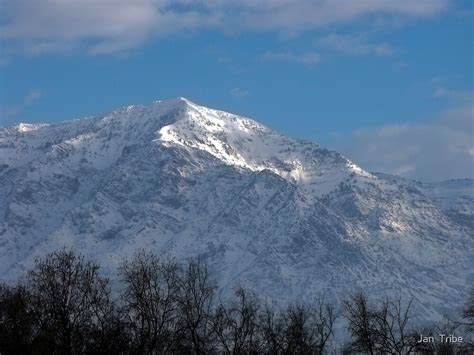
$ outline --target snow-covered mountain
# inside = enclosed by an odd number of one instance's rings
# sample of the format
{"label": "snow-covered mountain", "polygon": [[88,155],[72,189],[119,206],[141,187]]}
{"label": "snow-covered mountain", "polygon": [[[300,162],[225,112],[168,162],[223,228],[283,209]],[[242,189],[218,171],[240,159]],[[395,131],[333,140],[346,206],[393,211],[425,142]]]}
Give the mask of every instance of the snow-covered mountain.
{"label": "snow-covered mountain", "polygon": [[250,119],[200,106],[181,98],[144,106],[127,106],[106,115],[50,125],[21,124],[0,130],[0,280],[11,280],[21,276],[37,257],[62,246],[70,246],[100,261],[107,272],[113,273],[124,256],[142,248],[182,258],[199,255],[207,257],[225,291],[239,283],[249,286],[261,294],[280,301],[309,299],[320,293],[339,300],[360,288],[375,296],[395,294],[414,298],[420,317],[434,319],[446,312],[456,312],[474,281],[474,182],[468,179],[435,184],[420,183],[389,175],[369,173],[336,152],[327,150],[314,143],[284,136]]}

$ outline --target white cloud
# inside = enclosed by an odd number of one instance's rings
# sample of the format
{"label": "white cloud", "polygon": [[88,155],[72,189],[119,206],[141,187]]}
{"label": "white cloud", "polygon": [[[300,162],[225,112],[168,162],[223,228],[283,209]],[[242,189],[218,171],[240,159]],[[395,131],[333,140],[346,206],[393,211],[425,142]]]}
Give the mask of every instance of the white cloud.
{"label": "white cloud", "polygon": [[46,52],[68,51],[84,47],[94,53],[114,52],[133,48],[141,44],[153,35],[162,35],[181,30],[198,26],[202,20],[195,12],[191,11],[180,13],[166,9],[173,1],[137,0],[78,0],[74,1],[62,0],[44,0],[40,1],[20,0],[5,0],[4,4],[6,23],[0,27],[0,37],[7,41],[13,41],[18,49],[34,54]]}
{"label": "white cloud", "polygon": [[396,124],[370,129],[360,129],[349,135],[338,136],[333,147],[368,170],[395,174],[424,181],[436,181],[454,178],[474,178],[474,105],[470,103],[442,113],[434,119],[418,124]]}
{"label": "white cloud", "polygon": [[356,1],[336,0],[233,0],[73,0],[44,0],[40,1],[24,0],[3,0],[0,18],[0,37],[8,46],[10,52],[21,51],[36,54],[46,52],[67,51],[84,48],[93,53],[113,52],[135,48],[154,36],[162,36],[184,31],[191,31],[208,28],[226,32],[259,31],[271,31],[286,34],[294,34],[330,25],[347,23],[363,18],[399,17],[403,18],[424,17],[436,15],[448,7],[450,0],[360,0]]}
{"label": "white cloud", "polygon": [[264,61],[274,61],[291,62],[305,65],[309,67],[315,66],[320,63],[322,59],[320,54],[314,51],[310,52],[299,53],[295,53],[287,51],[285,52],[279,52],[267,51],[260,57]]}
{"label": "white cloud", "polygon": [[434,89],[433,96],[433,97],[453,100],[458,101],[473,101],[474,99],[473,93],[472,91],[464,90],[452,90],[447,88],[443,86],[438,86]]}
{"label": "white cloud", "polygon": [[365,34],[357,34],[345,35],[333,33],[320,38],[316,41],[316,45],[346,54],[353,55],[367,55],[372,54],[378,56],[387,56],[395,53],[395,49],[389,44],[384,42],[374,43],[370,42]]}
{"label": "white cloud", "polygon": [[230,90],[230,95],[235,98],[238,99],[243,99],[249,96],[249,92],[240,88],[237,87]]}

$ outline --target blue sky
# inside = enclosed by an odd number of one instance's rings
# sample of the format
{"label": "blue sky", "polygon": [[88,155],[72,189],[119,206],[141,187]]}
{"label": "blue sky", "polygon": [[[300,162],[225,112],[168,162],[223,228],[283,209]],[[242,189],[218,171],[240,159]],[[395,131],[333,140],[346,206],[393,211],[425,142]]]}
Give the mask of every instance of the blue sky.
{"label": "blue sky", "polygon": [[198,103],[250,116],[284,133],[313,140],[342,152],[369,170],[379,170],[425,180],[473,176],[473,6],[471,1],[438,0],[361,0],[355,1],[333,0],[238,0],[231,2],[223,0],[78,0],[73,2],[64,0],[0,0],[0,127],[19,122],[57,122],[67,119],[103,113],[118,106],[180,96],[184,96]]}

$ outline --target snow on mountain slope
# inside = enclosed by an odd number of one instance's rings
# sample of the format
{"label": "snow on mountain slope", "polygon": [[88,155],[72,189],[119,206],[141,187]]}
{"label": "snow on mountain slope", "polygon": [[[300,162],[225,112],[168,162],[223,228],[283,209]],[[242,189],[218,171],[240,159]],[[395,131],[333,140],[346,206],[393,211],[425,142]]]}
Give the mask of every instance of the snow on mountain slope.
{"label": "snow on mountain slope", "polygon": [[309,299],[320,292],[339,300],[358,289],[369,290],[376,298],[390,293],[413,297],[420,317],[434,319],[444,313],[456,312],[474,279],[474,262],[472,181],[424,184],[386,175],[368,173],[336,152],[329,151],[313,143],[284,136],[250,119],[200,106],[181,98],[143,106],[127,106],[103,116],[71,121],[55,125],[18,125],[0,130],[0,279],[11,280],[21,276],[37,256],[63,246],[71,246],[101,262],[108,273],[112,274],[122,258],[141,247],[182,258],[198,255],[206,257],[214,268],[225,293],[238,283],[247,285],[263,295],[281,301]]}
{"label": "snow on mountain slope", "polygon": [[[198,149],[208,153],[217,158],[226,164],[240,167],[253,171],[260,171],[267,169],[289,181],[297,183],[301,186],[319,185],[312,192],[319,195],[334,188],[334,183],[338,181],[335,175],[344,175],[348,169],[359,175],[368,176],[370,175],[346,159],[342,158],[339,154],[321,149],[315,144],[311,142],[305,142],[281,135],[254,121],[224,112],[200,107],[184,99],[188,108],[187,117],[169,125],[162,127],[159,132],[159,140],[163,141],[167,147],[180,146]],[[331,179],[324,179],[327,175]]]}

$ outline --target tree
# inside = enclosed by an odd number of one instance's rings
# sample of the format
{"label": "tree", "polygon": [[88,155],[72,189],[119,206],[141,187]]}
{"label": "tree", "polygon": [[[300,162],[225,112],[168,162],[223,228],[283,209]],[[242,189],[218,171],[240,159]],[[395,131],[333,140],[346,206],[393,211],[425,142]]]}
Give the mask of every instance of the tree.
{"label": "tree", "polygon": [[51,353],[66,353],[70,354],[87,352],[89,348],[99,348],[111,339],[106,337],[113,309],[108,286],[108,280],[100,276],[98,264],[85,261],[84,256],[76,255],[73,251],[63,249],[50,254],[44,259],[38,260],[34,269],[29,272],[27,281],[31,296],[31,311],[35,319],[36,327],[33,345],[36,351]]}
{"label": "tree", "polygon": [[29,304],[31,300],[31,295],[25,286],[19,285],[12,287],[5,285],[0,285],[0,354],[29,354],[32,350],[31,344],[34,324],[34,319]]}
{"label": "tree", "polygon": [[217,309],[213,318],[213,329],[220,345],[218,351],[228,354],[248,354],[261,352],[262,346],[261,338],[259,335],[258,323],[259,303],[257,299],[245,289],[240,287],[235,292],[237,301],[228,307],[222,304]]}
{"label": "tree", "polygon": [[[63,248],[37,261],[35,267],[27,273],[26,281],[13,286],[0,285],[0,354],[113,354],[117,353],[138,354],[319,354],[327,354],[332,343],[336,314],[334,306],[320,299],[308,304],[290,304],[285,309],[262,306],[258,298],[246,289],[237,287],[233,301],[215,305],[216,284],[205,261],[193,258],[184,264],[143,251],[137,252],[133,258],[124,262],[120,268],[119,300],[112,300],[107,279],[101,276],[98,264]],[[467,332],[472,332],[473,320],[474,289],[471,294],[462,312],[465,322],[453,322],[446,318],[445,322],[415,331],[412,327],[411,302],[405,304],[399,299],[387,299],[377,304],[369,302],[365,294],[357,293],[343,303],[343,311],[351,338],[343,352],[353,354],[473,354],[472,338],[462,333],[465,325]],[[439,334],[462,336],[464,341],[417,343],[420,334],[439,340]]]}
{"label": "tree", "polygon": [[411,301],[404,307],[400,298],[395,300],[387,299],[378,307],[374,305],[369,305],[367,298],[364,294],[360,293],[354,296],[349,300],[344,302],[345,314],[352,340],[348,346],[347,350],[352,351],[356,351],[370,354],[379,353],[402,354],[413,353],[420,346],[416,341],[417,337],[410,323],[412,302]]}
{"label": "tree", "polygon": [[314,324],[316,336],[316,349],[318,354],[323,354],[326,350],[328,344],[330,340],[333,335],[334,329],[334,324],[337,318],[334,306],[328,303],[325,303],[323,299],[319,299],[316,304],[315,320]]}
{"label": "tree", "polygon": [[377,342],[377,347],[383,351],[389,352],[393,354],[408,354],[413,352],[417,346],[416,337],[412,329],[409,328],[409,322],[412,317],[411,314],[411,300],[406,306],[402,306],[401,297],[396,300],[385,300],[380,308],[373,313],[374,319],[375,331]]}
{"label": "tree", "polygon": [[347,326],[352,338],[351,342],[348,346],[348,351],[355,351],[367,353],[373,355],[376,351],[377,335],[374,331],[375,327],[374,323],[375,323],[373,312],[369,307],[367,297],[362,293],[358,293],[343,303],[345,313],[345,317],[348,323]]}
{"label": "tree", "polygon": [[127,261],[120,267],[120,274],[124,287],[121,298],[124,305],[123,309],[131,335],[132,349],[138,353],[168,353],[175,339],[177,328],[178,311],[179,273],[178,264],[174,261],[169,259],[162,261],[154,254],[141,251],[135,255],[132,261]]}
{"label": "tree", "polygon": [[285,354],[309,354],[313,353],[314,345],[314,335],[311,328],[311,317],[310,310],[306,307],[302,305],[290,305],[283,314],[284,333],[283,334],[284,345],[283,346]]}
{"label": "tree", "polygon": [[281,354],[283,351],[283,331],[284,327],[280,317],[272,306],[266,304],[264,309],[260,311],[259,318],[259,330],[262,340],[262,353],[269,354]]}
{"label": "tree", "polygon": [[207,264],[202,259],[190,259],[185,267],[182,275],[179,280],[178,310],[179,316],[179,324],[178,337],[175,351],[197,354],[205,354],[213,351],[212,336],[212,319],[215,291],[217,287],[215,283],[211,278]]}

